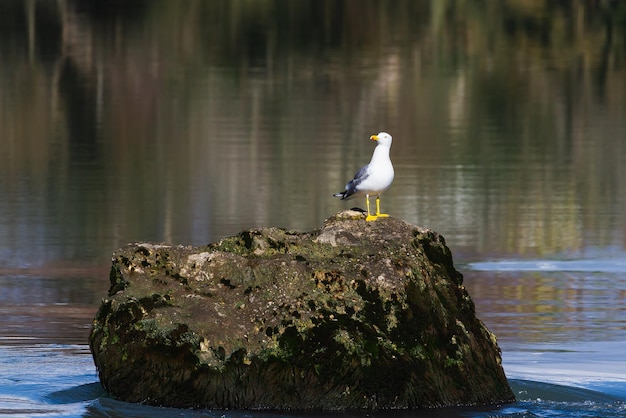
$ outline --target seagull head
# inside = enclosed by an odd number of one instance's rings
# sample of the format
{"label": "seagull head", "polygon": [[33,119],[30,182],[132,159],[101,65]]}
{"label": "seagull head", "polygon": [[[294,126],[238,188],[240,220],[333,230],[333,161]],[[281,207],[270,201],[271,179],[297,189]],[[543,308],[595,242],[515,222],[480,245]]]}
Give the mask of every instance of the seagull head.
{"label": "seagull head", "polygon": [[376,135],[373,135],[369,138],[371,139],[378,142],[380,144],[390,147],[392,143],[392,136],[389,134],[385,132],[381,132]]}

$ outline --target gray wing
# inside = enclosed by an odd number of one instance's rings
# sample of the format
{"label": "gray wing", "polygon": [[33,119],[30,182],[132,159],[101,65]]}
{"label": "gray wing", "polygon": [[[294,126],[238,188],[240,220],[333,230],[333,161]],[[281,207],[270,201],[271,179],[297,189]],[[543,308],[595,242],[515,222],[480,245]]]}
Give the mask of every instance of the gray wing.
{"label": "gray wing", "polygon": [[356,187],[369,177],[368,169],[369,165],[365,165],[367,166],[362,167],[355,175],[353,179],[346,185],[346,190],[350,190],[352,194],[356,191]]}
{"label": "gray wing", "polygon": [[363,181],[369,177],[368,168],[368,164],[359,170],[355,175],[353,179],[348,182],[345,187],[345,191],[340,194],[342,199],[346,199],[352,195],[357,192],[357,188]]}

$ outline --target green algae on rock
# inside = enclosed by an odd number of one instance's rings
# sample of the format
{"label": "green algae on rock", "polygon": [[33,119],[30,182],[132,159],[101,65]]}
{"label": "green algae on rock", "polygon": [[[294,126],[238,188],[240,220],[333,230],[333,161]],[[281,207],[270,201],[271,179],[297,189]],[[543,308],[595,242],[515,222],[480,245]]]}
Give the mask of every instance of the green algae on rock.
{"label": "green algae on rock", "polygon": [[104,388],[119,400],[156,405],[188,408],[306,410],[397,409],[463,405],[479,405],[509,402],[515,400],[501,365],[500,352],[494,335],[476,318],[473,302],[462,284],[462,276],[453,266],[452,255],[440,234],[391,218],[366,223],[360,214],[347,210],[327,219],[321,229],[303,234],[276,228],[252,229],[204,247],[132,244],[115,252],[110,277],[111,287],[94,320],[90,338],[91,350]]}

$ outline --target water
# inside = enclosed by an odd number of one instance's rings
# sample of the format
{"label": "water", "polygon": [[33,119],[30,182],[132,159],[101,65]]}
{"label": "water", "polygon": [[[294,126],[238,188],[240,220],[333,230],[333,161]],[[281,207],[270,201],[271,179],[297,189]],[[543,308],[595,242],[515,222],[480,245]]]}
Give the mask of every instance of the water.
{"label": "water", "polygon": [[[557,350],[570,348],[541,347],[541,353],[519,353],[511,355],[505,365],[510,374],[520,377],[509,379],[518,401],[506,406],[460,408],[445,408],[440,410],[379,412],[375,413],[295,414],[284,413],[204,410],[197,411],[150,407],[120,402],[110,398],[101,388],[95,377],[91,357],[85,345],[31,345],[27,347],[9,346],[0,347],[0,362],[3,374],[0,378],[0,415],[15,417],[50,416],[55,417],[82,416],[87,417],[257,417],[261,418],[295,416],[328,417],[512,417],[556,416],[571,417],[622,417],[626,412],[626,384],[624,376],[614,371],[605,373],[596,369],[589,373],[579,374],[581,370],[569,364],[562,364]],[[533,358],[532,365],[528,365],[529,354]],[[622,351],[621,347],[614,347],[609,350]],[[601,351],[605,351],[606,347],[596,347]],[[611,358],[608,363],[616,364]]]}
{"label": "water", "polygon": [[391,153],[397,180],[381,200],[383,210],[402,220],[437,230],[446,237],[480,317],[499,338],[505,369],[519,401],[513,405],[374,415],[389,416],[623,416],[626,397],[626,356],[620,346],[626,338],[626,65],[625,2],[445,1],[240,1],[132,2],[133,6],[65,1],[0,1],[0,397],[0,416],[285,416],[217,411],[177,411],[120,403],[102,393],[86,343],[91,320],[106,290],[111,252],[130,241],[204,244],[253,226],[278,226],[303,231],[318,228],[327,216],[364,202],[340,202],[332,197],[372,154],[370,135],[385,130],[395,135]]}

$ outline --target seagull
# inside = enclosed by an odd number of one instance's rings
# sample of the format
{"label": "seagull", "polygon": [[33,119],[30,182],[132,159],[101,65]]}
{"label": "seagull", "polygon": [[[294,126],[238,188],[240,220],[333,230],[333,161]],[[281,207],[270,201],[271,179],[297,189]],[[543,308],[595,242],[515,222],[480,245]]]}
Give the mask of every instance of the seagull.
{"label": "seagull", "polygon": [[[368,165],[364,166],[355,174],[354,178],[347,183],[344,191],[333,195],[333,196],[345,200],[365,196],[366,200],[367,214],[366,221],[372,221],[382,217],[388,217],[388,214],[380,213],[380,194],[390,186],[394,178],[394,170],[389,155],[390,148],[392,144],[392,136],[385,132],[380,132],[379,134],[370,136],[371,140],[377,141],[377,145],[373,153],[371,160]],[[376,196],[376,212],[373,216],[370,212],[370,204],[369,199],[370,195]]]}

